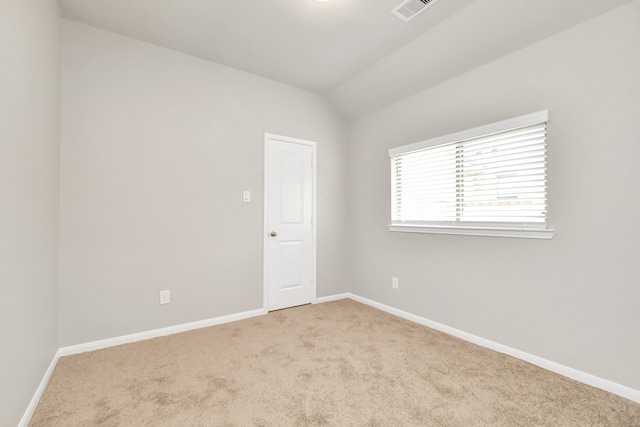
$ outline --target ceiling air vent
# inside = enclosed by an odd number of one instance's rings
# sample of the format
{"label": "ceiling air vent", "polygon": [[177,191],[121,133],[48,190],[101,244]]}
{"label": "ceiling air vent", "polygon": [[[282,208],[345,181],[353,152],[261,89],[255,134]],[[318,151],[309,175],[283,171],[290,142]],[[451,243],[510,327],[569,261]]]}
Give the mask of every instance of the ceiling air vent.
{"label": "ceiling air vent", "polygon": [[436,2],[438,0],[405,0],[393,10],[390,12],[394,15],[406,22],[410,21],[412,19],[429,6]]}

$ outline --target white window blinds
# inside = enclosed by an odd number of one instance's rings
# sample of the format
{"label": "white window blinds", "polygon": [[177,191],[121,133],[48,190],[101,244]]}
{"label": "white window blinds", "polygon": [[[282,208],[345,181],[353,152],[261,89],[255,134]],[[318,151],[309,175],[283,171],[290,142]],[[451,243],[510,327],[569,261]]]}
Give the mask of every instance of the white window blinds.
{"label": "white window blinds", "polygon": [[453,227],[506,227],[546,229],[547,200],[546,151],[546,126],[549,114],[546,111],[390,150],[392,187],[392,225],[431,225]]}

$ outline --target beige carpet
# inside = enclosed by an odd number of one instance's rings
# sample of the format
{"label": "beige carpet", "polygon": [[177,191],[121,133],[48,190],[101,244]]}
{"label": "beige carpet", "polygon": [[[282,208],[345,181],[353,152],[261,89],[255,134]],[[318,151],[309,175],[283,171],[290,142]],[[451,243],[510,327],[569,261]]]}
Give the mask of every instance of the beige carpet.
{"label": "beige carpet", "polygon": [[371,426],[640,426],[640,405],[597,389],[573,381],[510,357],[473,345],[349,300],[278,311],[265,316],[88,353],[61,358],[31,422],[33,426]]}

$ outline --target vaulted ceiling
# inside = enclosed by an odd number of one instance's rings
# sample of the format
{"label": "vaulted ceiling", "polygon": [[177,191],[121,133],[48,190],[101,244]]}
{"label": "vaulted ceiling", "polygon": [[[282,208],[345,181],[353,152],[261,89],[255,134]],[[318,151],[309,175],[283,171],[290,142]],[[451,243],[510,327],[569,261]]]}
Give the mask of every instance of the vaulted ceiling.
{"label": "vaulted ceiling", "polygon": [[482,65],[626,3],[632,0],[457,0],[437,0],[410,22],[404,22],[390,13],[402,0],[176,0],[59,0],[63,17],[298,87],[324,95],[349,119],[354,119]]}

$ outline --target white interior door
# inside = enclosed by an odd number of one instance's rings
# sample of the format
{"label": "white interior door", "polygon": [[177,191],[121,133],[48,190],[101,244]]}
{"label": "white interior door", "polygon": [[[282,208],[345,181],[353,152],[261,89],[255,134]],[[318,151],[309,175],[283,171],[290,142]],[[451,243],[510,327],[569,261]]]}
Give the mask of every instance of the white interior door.
{"label": "white interior door", "polygon": [[315,275],[315,146],[314,142],[279,136],[265,133],[265,189],[264,193],[265,235],[264,255],[265,273],[265,307],[270,311],[314,302],[316,294]]}

